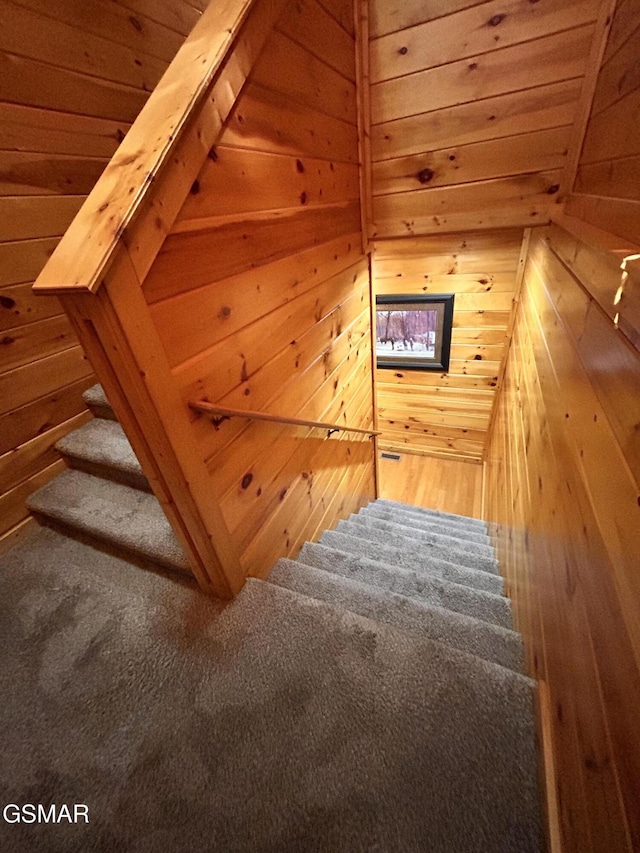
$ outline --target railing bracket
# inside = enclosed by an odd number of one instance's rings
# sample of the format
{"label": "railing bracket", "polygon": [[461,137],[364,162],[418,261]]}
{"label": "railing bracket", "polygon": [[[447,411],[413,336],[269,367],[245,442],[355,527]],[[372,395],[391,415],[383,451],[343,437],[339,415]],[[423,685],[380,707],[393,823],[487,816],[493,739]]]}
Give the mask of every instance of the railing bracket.
{"label": "railing bracket", "polygon": [[223,422],[230,420],[230,416],[224,415],[225,416],[213,417],[211,418],[211,422],[215,430],[218,431]]}

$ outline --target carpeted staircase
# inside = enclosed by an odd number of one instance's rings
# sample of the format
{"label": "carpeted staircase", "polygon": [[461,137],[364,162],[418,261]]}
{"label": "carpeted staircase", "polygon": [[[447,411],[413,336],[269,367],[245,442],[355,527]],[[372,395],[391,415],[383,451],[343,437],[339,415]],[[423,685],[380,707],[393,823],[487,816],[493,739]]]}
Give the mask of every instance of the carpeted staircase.
{"label": "carpeted staircase", "polygon": [[[78,469],[66,472],[31,498],[33,509],[59,529],[43,528],[0,561],[0,596],[4,643],[0,644],[3,748],[0,759],[0,793],[5,803],[76,802],[89,804],[90,825],[29,826],[0,824],[1,849],[48,851],[296,851],[407,853],[537,853],[543,849],[533,718],[535,684],[522,673],[523,655],[484,522],[379,500],[303,547],[296,561],[280,559],[266,582],[250,578],[237,600],[227,605],[207,599],[185,575],[137,570],[122,555],[183,571],[184,559],[153,503],[138,465],[116,422],[102,417],[63,440],[62,451]],[[94,412],[101,392],[92,390]],[[80,539],[64,535],[77,527]],[[110,415],[104,398],[100,415]]]}
{"label": "carpeted staircase", "polygon": [[191,574],[188,562],[159,503],[153,494],[140,465],[100,385],[95,385],[82,396],[96,418],[57,442],[56,447],[71,467],[29,497],[27,505],[34,514],[48,524],[133,560]]}

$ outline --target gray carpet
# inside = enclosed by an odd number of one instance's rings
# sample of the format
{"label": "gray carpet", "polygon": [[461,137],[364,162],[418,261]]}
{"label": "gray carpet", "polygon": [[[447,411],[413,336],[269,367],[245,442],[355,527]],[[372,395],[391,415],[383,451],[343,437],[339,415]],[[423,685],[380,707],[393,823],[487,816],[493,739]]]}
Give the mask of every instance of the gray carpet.
{"label": "gray carpet", "polygon": [[302,562],[283,559],[278,562],[269,576],[270,582],[312,597],[335,604],[366,617],[390,624],[432,640],[443,642],[453,647],[519,672],[523,672],[523,649],[519,634],[511,630],[428,603],[424,598],[401,595],[376,586],[306,565]]}
{"label": "gray carpet", "polygon": [[26,503],[32,511],[63,530],[74,531],[122,551],[178,571],[191,574],[187,559],[157,499],[146,491],[77,470],[66,470],[31,496]]}
{"label": "gray carpet", "polygon": [[430,603],[511,629],[512,621],[510,602],[504,597],[456,583],[429,574],[426,560],[415,571],[405,567],[409,562],[399,550],[382,546],[342,534],[332,530],[324,532],[318,544],[305,544],[300,555],[304,563],[332,572],[372,584],[396,593],[422,599]]}
{"label": "gray carpet", "polygon": [[84,803],[89,807],[90,825],[0,825],[0,850],[71,853],[89,851],[191,851],[265,851],[350,851],[457,853],[531,853],[542,850],[532,712],[534,682],[511,671],[412,632],[378,622],[269,583],[251,580],[234,603],[224,606],[202,597],[190,580],[147,572],[44,528],[0,560],[0,673],[3,746],[0,756],[0,787],[4,803]]}
{"label": "gray carpet", "polygon": [[455,538],[423,533],[416,535],[401,527],[396,527],[393,523],[385,522],[381,525],[376,525],[355,516],[347,520],[340,521],[336,528],[337,532],[350,536],[365,539],[386,547],[396,547],[411,555],[413,559],[420,560],[422,556],[426,557],[433,556],[464,567],[497,574],[496,562],[492,551],[487,550],[485,546],[476,548],[467,546],[463,543],[455,544]]}
{"label": "gray carpet", "polygon": [[445,549],[451,549],[457,554],[470,554],[474,559],[480,556],[489,558],[492,566],[496,564],[492,547],[484,536],[484,541],[478,541],[450,533],[445,534],[426,529],[407,526],[400,520],[388,520],[362,513],[353,515],[345,524],[360,526],[366,529],[390,534],[390,537],[412,540]]}
{"label": "gray carpet", "polygon": [[234,602],[226,605],[205,598],[190,577],[166,571],[189,571],[185,558],[99,385],[84,396],[98,418],[58,444],[73,467],[31,496],[29,505],[48,525],[0,560],[0,723],[4,741],[0,753],[0,790],[4,804],[87,805],[90,824],[0,824],[0,852],[71,853],[214,851],[245,853],[538,853],[543,849],[533,721],[534,683],[523,675],[523,653],[484,522],[379,500],[323,535],[320,544],[306,543],[296,561],[280,560],[267,582],[250,580]]}
{"label": "gray carpet", "polygon": [[490,544],[488,535],[477,528],[470,528],[454,521],[440,520],[397,509],[393,510],[378,505],[377,501],[360,510],[356,518],[375,518],[393,522],[401,526],[434,533],[444,534],[450,536],[454,535],[459,543],[463,541],[474,542],[482,544]]}
{"label": "gray carpet", "polygon": [[391,511],[392,513],[399,512],[409,513],[423,519],[436,520],[440,522],[444,521],[450,526],[454,525],[468,528],[470,530],[475,530],[486,534],[487,530],[486,525],[482,520],[445,512],[437,510],[429,509],[382,498],[379,498],[375,503],[376,509],[383,509]]}
{"label": "gray carpet", "polygon": [[71,466],[92,474],[114,480],[144,491],[152,491],[139,462],[119,423],[104,418],[96,418],[80,428],[72,432],[57,442],[56,447]]}

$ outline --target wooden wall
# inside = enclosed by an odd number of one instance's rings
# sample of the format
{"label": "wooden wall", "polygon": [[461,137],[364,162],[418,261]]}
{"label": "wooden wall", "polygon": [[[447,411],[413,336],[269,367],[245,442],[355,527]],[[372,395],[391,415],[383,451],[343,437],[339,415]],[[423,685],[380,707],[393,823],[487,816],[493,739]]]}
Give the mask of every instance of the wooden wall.
{"label": "wooden wall", "polygon": [[619,0],[614,17],[599,73],[596,88],[573,191],[566,204],[566,212],[603,229],[640,243],[640,138],[638,132],[640,121],[640,82],[638,41],[640,37],[640,6],[636,0]]}
{"label": "wooden wall", "polygon": [[507,352],[509,325],[518,283],[523,230],[518,228],[452,235],[448,234],[376,241],[372,264],[375,294],[420,294],[455,293],[450,367],[447,373],[381,369],[376,372],[376,394],[381,447],[408,450],[478,461],[482,460],[496,389],[500,381],[502,364]]}
{"label": "wooden wall", "polygon": [[371,138],[373,213],[373,235],[384,237],[490,228],[534,225],[548,220],[550,208],[563,192],[563,171],[572,142],[572,126],[581,94],[586,65],[594,42],[595,24],[600,5],[598,0],[491,0],[440,0],[436,2],[372,0],[370,7]]}
{"label": "wooden wall", "polygon": [[628,331],[640,329],[640,316],[635,306],[640,295],[640,280],[633,270],[626,284],[628,295],[614,309],[613,300],[621,281],[620,257],[593,248],[556,227],[534,232],[506,375],[486,467],[485,498],[487,519],[497,522],[497,543],[519,627],[525,639],[530,669],[539,679],[553,850],[615,853],[640,849],[640,741],[638,737],[638,709],[640,705],[640,478],[640,352],[611,318],[619,311]]}
{"label": "wooden wall", "polygon": [[80,393],[95,380],[56,298],[32,296],[31,285],[155,85],[200,14],[202,0],[163,0],[152,5],[141,0],[126,0],[110,2],[58,0],[53,4],[38,0],[6,1],[0,11],[0,539],[26,521],[25,497],[57,473],[63,465],[53,447],[54,442],[87,419]]}
{"label": "wooden wall", "polygon": [[[221,138],[209,157],[144,283],[144,293],[184,402],[205,399],[223,406],[365,427],[372,426],[372,397],[369,274],[361,238],[355,80],[354,30],[350,3],[306,0],[288,4],[242,91]],[[216,431],[207,419],[194,417],[193,427],[226,523],[242,553],[243,566],[253,574],[265,574],[280,555],[295,554],[302,543],[373,497],[373,447],[370,438],[344,434],[327,439],[324,431],[239,419],[224,421]]]}

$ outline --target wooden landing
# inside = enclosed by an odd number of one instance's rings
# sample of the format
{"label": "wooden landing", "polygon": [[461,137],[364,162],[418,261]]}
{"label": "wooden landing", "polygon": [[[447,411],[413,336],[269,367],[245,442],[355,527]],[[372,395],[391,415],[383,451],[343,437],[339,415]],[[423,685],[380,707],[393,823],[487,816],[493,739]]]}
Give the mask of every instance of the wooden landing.
{"label": "wooden landing", "polygon": [[396,461],[381,455],[379,469],[380,497],[467,516],[481,518],[482,478],[483,470],[482,464],[408,453],[398,454],[391,450],[382,453],[399,455],[400,459]]}

